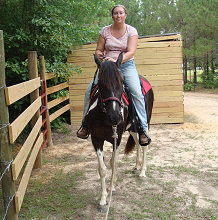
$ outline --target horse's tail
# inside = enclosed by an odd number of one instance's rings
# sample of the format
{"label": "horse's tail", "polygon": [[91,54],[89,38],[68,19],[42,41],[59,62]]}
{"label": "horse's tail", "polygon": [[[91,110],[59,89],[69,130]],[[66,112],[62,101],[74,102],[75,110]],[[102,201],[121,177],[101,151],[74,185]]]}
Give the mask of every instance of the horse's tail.
{"label": "horse's tail", "polygon": [[129,154],[134,148],[135,146],[135,142],[133,136],[130,134],[125,147],[125,154]]}

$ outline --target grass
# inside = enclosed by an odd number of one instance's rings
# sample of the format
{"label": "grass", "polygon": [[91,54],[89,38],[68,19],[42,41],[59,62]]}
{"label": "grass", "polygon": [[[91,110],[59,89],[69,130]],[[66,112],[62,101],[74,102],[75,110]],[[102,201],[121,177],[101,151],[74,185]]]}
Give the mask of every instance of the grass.
{"label": "grass", "polygon": [[[194,78],[194,74],[192,70],[189,70],[187,73],[187,78],[188,82],[185,84],[184,89],[187,91],[196,91],[200,92],[202,91],[212,93],[218,93],[217,83],[217,79],[215,76],[214,80],[206,80],[206,85],[204,85],[208,88],[204,88],[203,84],[203,80],[202,76],[203,72],[202,70],[197,70],[197,84],[194,84],[193,82]],[[210,76],[211,78],[211,75]]]}
{"label": "grass", "polygon": [[[163,220],[174,219],[212,219],[216,219],[215,211],[215,207],[218,205],[217,201],[211,201],[212,205],[210,208],[202,208],[198,206],[197,201],[197,197],[198,196],[187,190],[183,192],[178,193],[177,189],[177,185],[181,180],[174,181],[172,180],[167,182],[167,178],[160,178],[155,171],[156,169],[160,172],[165,174],[169,173],[175,177],[179,171],[179,176],[185,175],[189,179],[193,178],[192,177],[201,179],[205,173],[198,171],[194,168],[189,167],[189,168],[181,166],[175,167],[153,167],[149,167],[150,177],[146,182],[147,188],[146,190],[142,192],[140,187],[136,190],[136,194],[141,194],[141,197],[136,199],[132,200],[132,205],[134,208],[130,213],[126,213],[127,219],[159,219]],[[143,184],[138,182],[138,177],[135,176],[137,185],[141,186]]]}
{"label": "grass", "polygon": [[81,194],[77,189],[76,191],[78,185],[80,181],[84,180],[84,177],[81,171],[76,171],[73,173],[65,173],[61,170],[59,170],[52,179],[45,183],[39,180],[35,180],[30,182],[28,190],[25,196],[21,211],[19,215],[19,219],[45,219],[45,215],[48,218],[68,219],[72,219],[79,209],[84,208],[89,200],[86,193]]}
{"label": "grass", "polygon": [[[218,204],[217,201],[210,201],[212,206],[208,208],[200,208],[197,203],[197,195],[187,190],[182,193],[178,193],[177,188],[178,183],[185,177],[190,180],[191,178],[208,180],[216,178],[209,173],[201,172],[192,167],[178,166],[166,166],[162,167],[153,165],[148,167],[148,172],[146,181],[142,178],[129,172],[125,173],[131,176],[131,183],[124,187],[129,189],[128,193],[122,192],[123,195],[126,199],[122,202],[131,209],[127,211],[121,210],[118,214],[124,216],[124,219],[134,220],[149,219],[167,220],[188,219],[198,219],[202,220],[207,219],[215,220],[216,216],[214,211]],[[30,181],[26,195],[19,215],[19,219],[27,220],[34,219],[76,219],[93,219],[92,217],[96,215],[95,211],[89,218],[82,213],[92,202],[93,194],[87,190],[83,191],[79,188],[79,184],[87,179],[84,176],[83,171],[79,170],[72,172],[64,173],[63,170],[57,170],[54,175],[49,181],[44,172],[41,177]],[[117,212],[117,207],[111,206],[108,220],[116,220]],[[177,179],[175,180],[169,180],[165,175],[170,175]]]}
{"label": "grass", "polygon": [[184,116],[185,123],[186,122],[195,123],[196,124],[200,124],[199,119],[199,118],[193,115],[189,114],[186,113]]}

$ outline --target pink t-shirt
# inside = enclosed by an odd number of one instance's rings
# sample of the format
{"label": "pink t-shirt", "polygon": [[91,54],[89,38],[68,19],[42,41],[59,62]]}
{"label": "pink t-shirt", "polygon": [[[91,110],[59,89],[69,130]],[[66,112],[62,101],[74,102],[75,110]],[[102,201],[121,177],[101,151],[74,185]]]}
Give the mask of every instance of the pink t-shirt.
{"label": "pink t-shirt", "polygon": [[127,27],[126,30],[125,34],[121,37],[119,38],[114,37],[111,33],[111,25],[105,26],[100,32],[100,34],[105,41],[105,48],[106,52],[105,56],[108,57],[110,57],[114,59],[117,59],[120,52],[125,52],[127,51],[128,39],[129,37],[137,35],[138,36],[137,30],[133,27],[127,24],[126,27]]}

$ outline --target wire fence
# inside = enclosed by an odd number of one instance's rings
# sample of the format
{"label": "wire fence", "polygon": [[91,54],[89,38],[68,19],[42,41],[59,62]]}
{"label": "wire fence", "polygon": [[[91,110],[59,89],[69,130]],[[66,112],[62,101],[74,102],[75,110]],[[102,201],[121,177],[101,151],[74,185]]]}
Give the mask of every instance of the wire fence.
{"label": "wire fence", "polygon": [[11,123],[5,124],[0,123],[0,129],[2,129],[8,127],[10,124]]}
{"label": "wire fence", "polygon": [[0,160],[1,167],[3,163],[4,165],[5,163],[6,167],[2,173],[0,177],[0,181],[1,181],[3,177],[7,170],[9,172],[11,164],[12,164],[13,160],[9,161],[11,162],[1,161]]}
{"label": "wire fence", "polygon": [[[11,203],[13,200],[16,194],[12,195],[14,196],[9,196],[8,199],[8,203],[5,210],[4,210],[3,199],[0,200],[1,207],[0,210],[0,218],[4,220],[6,219],[7,213]],[[0,161],[1,167],[5,165],[6,166],[4,170],[1,174],[0,178],[0,182],[1,182],[3,177],[6,173],[6,172],[10,172],[10,167],[13,161],[12,159],[10,162],[4,161]],[[0,188],[0,198],[3,198],[2,188]],[[1,214],[4,213],[3,215]],[[4,212],[5,211],[5,214]]]}
{"label": "wire fence", "polygon": [[3,219],[4,209],[3,196],[2,191],[2,187],[0,182],[0,219]]}

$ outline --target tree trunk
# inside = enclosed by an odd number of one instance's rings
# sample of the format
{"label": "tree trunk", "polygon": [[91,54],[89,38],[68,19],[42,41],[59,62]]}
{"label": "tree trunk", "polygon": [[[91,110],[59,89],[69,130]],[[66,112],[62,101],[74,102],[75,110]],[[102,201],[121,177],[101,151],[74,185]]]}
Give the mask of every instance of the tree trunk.
{"label": "tree trunk", "polygon": [[194,83],[197,84],[197,72],[196,67],[197,61],[195,56],[194,55],[193,64],[194,78]]}
{"label": "tree trunk", "polygon": [[206,58],[206,77],[207,75],[206,79],[209,80],[209,56],[207,51]]}
{"label": "tree trunk", "polygon": [[187,60],[186,55],[183,60],[183,79],[185,85],[187,82]]}
{"label": "tree trunk", "polygon": [[[9,118],[8,108],[6,104],[5,96],[4,91],[5,83],[5,58],[4,51],[3,32],[4,31],[0,30],[0,98],[1,102],[0,107],[0,161],[3,163],[0,163],[0,170],[2,175],[5,170],[5,169],[13,159],[12,149],[12,145],[10,145],[9,140],[8,130]],[[2,190],[5,212],[8,205],[7,220],[17,220],[18,216],[15,210],[15,204],[13,195],[14,197],[16,191],[15,184],[12,178],[11,166],[9,166],[9,171],[6,171],[2,179]],[[9,201],[10,203],[10,197],[12,197],[12,201],[8,207]]]}
{"label": "tree trunk", "polygon": [[211,50],[211,71],[214,77],[215,73],[214,62],[214,52],[215,51]]}
{"label": "tree trunk", "polygon": [[206,88],[206,55],[204,55],[203,60],[203,87]]}

